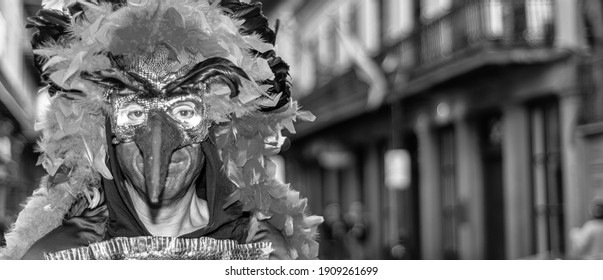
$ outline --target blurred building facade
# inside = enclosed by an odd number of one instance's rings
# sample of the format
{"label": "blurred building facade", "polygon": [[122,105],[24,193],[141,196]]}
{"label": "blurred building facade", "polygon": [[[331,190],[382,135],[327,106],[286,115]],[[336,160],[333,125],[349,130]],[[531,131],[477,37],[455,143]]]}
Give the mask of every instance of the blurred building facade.
{"label": "blurred building facade", "polygon": [[42,171],[36,167],[37,156],[34,151],[35,142],[38,135],[34,130],[37,108],[37,89],[38,85],[37,74],[32,65],[33,56],[29,42],[30,35],[25,28],[25,19],[28,13],[28,7],[39,6],[39,1],[5,0],[0,2],[0,222],[10,222],[20,210],[20,204],[30,195],[37,185]]}
{"label": "blurred building facade", "polygon": [[[324,258],[409,259],[503,259],[568,257],[570,228],[581,225],[588,217],[589,204],[594,197],[603,195],[603,117],[600,52],[603,21],[601,5],[598,1],[536,0],[408,0],[378,0],[302,1],[291,0],[272,9],[270,18],[281,18],[276,47],[291,65],[294,89],[302,106],[317,116],[316,122],[298,125],[291,150],[284,152],[287,179],[309,199],[311,209],[327,219],[321,238]],[[393,173],[406,180],[399,184],[391,184],[386,179]],[[407,156],[393,162],[387,155],[400,150]]]}

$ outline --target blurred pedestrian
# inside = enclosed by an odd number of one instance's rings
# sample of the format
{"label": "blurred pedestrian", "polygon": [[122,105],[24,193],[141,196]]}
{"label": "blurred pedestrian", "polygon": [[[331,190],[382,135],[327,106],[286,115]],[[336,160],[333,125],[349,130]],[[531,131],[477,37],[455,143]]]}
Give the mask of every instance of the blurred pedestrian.
{"label": "blurred pedestrian", "polygon": [[320,259],[334,260],[349,259],[349,254],[346,249],[344,242],[346,235],[347,228],[342,218],[340,207],[338,203],[331,203],[324,208],[324,215],[325,221],[319,226],[320,240],[321,240],[319,254]]}
{"label": "blurred pedestrian", "polygon": [[584,259],[603,259],[603,198],[594,199],[591,211],[592,219],[588,220],[581,228],[575,228],[571,231],[572,255],[577,258]]}
{"label": "blurred pedestrian", "polygon": [[367,234],[367,223],[363,205],[360,201],[356,201],[351,203],[346,214],[345,213],[344,220],[348,229],[347,231],[345,241],[346,246],[350,254],[350,259],[365,259],[365,255],[364,246],[366,240]]}

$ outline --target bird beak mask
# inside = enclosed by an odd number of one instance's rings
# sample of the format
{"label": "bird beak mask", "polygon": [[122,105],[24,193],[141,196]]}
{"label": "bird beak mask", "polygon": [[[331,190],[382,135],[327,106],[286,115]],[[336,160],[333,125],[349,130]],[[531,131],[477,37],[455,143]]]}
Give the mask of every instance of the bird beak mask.
{"label": "bird beak mask", "polygon": [[[107,86],[107,95],[112,108],[111,120],[113,144],[134,142],[139,149],[143,160],[143,172],[146,196],[149,203],[156,205],[160,203],[162,193],[165,187],[172,155],[177,149],[206,140],[212,121],[208,119],[204,96],[211,91],[212,86],[219,85],[230,90],[230,98],[237,97],[241,78],[250,80],[246,73],[227,59],[219,58],[210,58],[198,63],[194,61],[174,71],[169,71],[178,61],[170,59],[168,47],[160,45],[152,52],[142,56],[112,57],[114,70],[101,72],[90,75],[88,79]],[[159,69],[162,70],[151,73],[146,69]]]}

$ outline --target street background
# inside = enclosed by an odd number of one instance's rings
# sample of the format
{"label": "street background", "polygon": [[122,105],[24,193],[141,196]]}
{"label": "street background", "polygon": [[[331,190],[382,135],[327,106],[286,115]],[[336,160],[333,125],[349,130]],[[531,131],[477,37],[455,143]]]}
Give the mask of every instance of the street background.
{"label": "street background", "polygon": [[[297,123],[295,134],[288,135],[291,145],[276,158],[281,167],[280,176],[308,198],[310,211],[326,218],[320,229],[320,259],[570,259],[582,257],[576,253],[577,229],[590,219],[593,202],[603,195],[603,4],[597,0],[263,0],[264,10],[277,34],[277,53],[290,64],[294,99],[318,117],[314,123]],[[44,171],[37,163],[36,141],[42,134],[33,128],[49,99],[36,93],[41,86],[29,43],[32,31],[24,29],[25,19],[40,10],[40,0],[1,0],[0,5],[0,230],[4,230],[16,217],[24,201],[37,187]]]}

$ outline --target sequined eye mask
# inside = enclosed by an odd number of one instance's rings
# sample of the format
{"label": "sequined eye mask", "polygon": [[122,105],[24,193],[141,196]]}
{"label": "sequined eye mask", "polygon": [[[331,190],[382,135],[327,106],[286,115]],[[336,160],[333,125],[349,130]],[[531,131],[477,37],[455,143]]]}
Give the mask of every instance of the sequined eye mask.
{"label": "sequined eye mask", "polygon": [[163,112],[169,117],[169,121],[173,122],[179,129],[183,141],[180,145],[180,147],[195,143],[199,143],[206,139],[211,122],[207,117],[207,113],[206,106],[201,95],[192,93],[185,95],[179,95],[172,97],[145,97],[135,94],[122,95],[116,94],[111,94],[111,102],[113,113],[111,117],[111,121],[114,135],[113,142],[115,144],[122,142],[129,142],[133,141],[138,127],[145,125],[150,112],[155,111]]}
{"label": "sequined eye mask", "polygon": [[185,64],[170,56],[168,48],[164,45],[158,45],[153,52],[118,57],[110,56],[114,68],[89,75],[86,78],[107,87],[105,94],[110,102],[113,111],[111,116],[112,128],[114,135],[112,142],[116,144],[133,141],[139,127],[144,126],[151,112],[163,113],[169,122],[173,123],[178,129],[182,140],[181,147],[194,143],[199,143],[205,140],[212,122],[208,117],[208,107],[204,96],[208,94],[212,85],[221,84],[230,88],[229,99],[238,96],[241,78],[249,80],[249,76],[242,69],[226,59],[214,57],[206,59],[196,58],[190,60]]}

